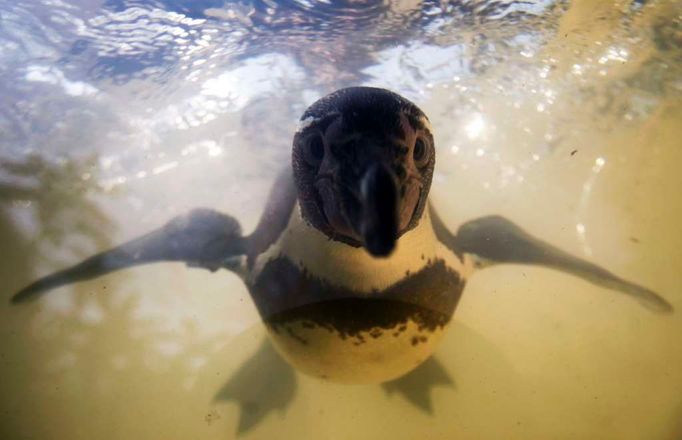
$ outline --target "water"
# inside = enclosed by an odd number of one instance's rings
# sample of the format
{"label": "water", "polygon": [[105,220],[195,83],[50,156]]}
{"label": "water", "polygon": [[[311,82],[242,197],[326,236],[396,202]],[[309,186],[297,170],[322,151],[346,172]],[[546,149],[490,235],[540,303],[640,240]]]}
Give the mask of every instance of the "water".
{"label": "water", "polygon": [[253,304],[237,277],[225,271],[213,274],[170,263],[137,268],[54,291],[36,303],[11,308],[9,296],[35,278],[153,228],[192,207],[207,206],[233,214],[248,231],[254,227],[276,170],[287,160],[297,117],[316,98],[342,86],[363,84],[388,87],[419,103],[433,122],[439,156],[431,196],[452,228],[479,215],[502,213],[542,238],[661,292],[679,311],[682,307],[681,173],[682,39],[680,4],[672,1],[470,1],[456,2],[208,1],[0,1],[0,339],[0,438],[319,438],[528,438],[682,439],[682,316],[653,314],[623,296],[546,269],[506,265],[478,273],[467,286],[452,324],[433,361],[398,382],[377,386],[346,386],[321,382],[294,372],[271,351]]}

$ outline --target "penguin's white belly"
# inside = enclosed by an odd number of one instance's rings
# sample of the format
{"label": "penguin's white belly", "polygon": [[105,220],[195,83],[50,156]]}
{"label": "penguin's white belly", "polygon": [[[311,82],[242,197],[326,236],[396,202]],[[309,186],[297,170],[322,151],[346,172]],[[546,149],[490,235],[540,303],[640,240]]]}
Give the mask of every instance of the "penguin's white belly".
{"label": "penguin's white belly", "polygon": [[400,377],[415,368],[429,357],[434,351],[448,324],[431,329],[420,329],[419,324],[410,318],[387,328],[376,327],[345,336],[332,328],[319,326],[304,320],[292,320],[284,326],[268,324],[268,329],[277,351],[298,370],[308,375],[343,383],[374,383],[387,381]]}
{"label": "penguin's white belly", "polygon": [[330,240],[301,221],[297,208],[287,228],[278,242],[258,258],[249,280],[249,287],[277,350],[294,366],[302,372],[331,380],[349,383],[381,382],[396,378],[412,370],[432,354],[449,322],[463,288],[469,268],[437,241],[429,219],[424,217],[418,227],[402,236],[390,258],[373,258],[365,250]]}

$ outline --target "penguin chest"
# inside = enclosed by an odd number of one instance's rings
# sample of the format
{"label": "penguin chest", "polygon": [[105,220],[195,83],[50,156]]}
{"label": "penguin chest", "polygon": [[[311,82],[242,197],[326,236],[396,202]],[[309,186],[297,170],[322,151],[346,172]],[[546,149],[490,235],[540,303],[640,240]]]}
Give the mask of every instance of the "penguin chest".
{"label": "penguin chest", "polygon": [[465,283],[462,270],[450,259],[455,257],[443,252],[436,240],[417,232],[414,237],[402,236],[392,257],[385,259],[373,258],[363,250],[317,236],[317,230],[309,230],[304,235],[295,227],[288,230],[268,255],[264,255],[249,283],[252,295],[275,346],[282,356],[300,371],[315,376],[346,383],[362,383],[387,381],[407,373],[431,355],[451,319]]}

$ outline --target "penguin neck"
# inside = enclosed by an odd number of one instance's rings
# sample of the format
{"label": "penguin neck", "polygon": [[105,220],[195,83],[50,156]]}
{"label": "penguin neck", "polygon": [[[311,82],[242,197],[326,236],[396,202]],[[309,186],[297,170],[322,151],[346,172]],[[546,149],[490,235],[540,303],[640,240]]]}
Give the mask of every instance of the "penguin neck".
{"label": "penguin neck", "polygon": [[417,273],[438,260],[445,261],[450,266],[458,264],[458,260],[453,254],[446,252],[444,247],[438,242],[427,209],[416,227],[402,235],[396,243],[396,248],[390,256],[385,258],[376,258],[369,254],[364,248],[356,247],[331,239],[308,223],[302,216],[300,207],[297,203],[289,220],[288,226],[275,244],[258,258],[253,275],[257,276],[267,262],[277,258],[286,258],[301,270],[319,279],[360,292],[370,293],[383,290],[398,282],[411,274]]}

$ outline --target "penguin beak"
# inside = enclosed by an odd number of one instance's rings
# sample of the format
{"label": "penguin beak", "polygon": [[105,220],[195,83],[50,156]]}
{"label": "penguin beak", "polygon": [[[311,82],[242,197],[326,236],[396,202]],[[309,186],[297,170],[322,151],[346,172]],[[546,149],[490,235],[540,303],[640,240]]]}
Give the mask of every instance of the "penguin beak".
{"label": "penguin beak", "polygon": [[386,257],[394,250],[398,235],[399,223],[398,194],[398,180],[393,172],[382,162],[378,161],[369,166],[360,179],[360,213],[353,227],[362,240],[364,246],[370,254],[379,257]]}
{"label": "penguin beak", "polygon": [[387,257],[392,253],[400,236],[410,228],[422,196],[422,182],[415,173],[403,172],[401,180],[397,173],[403,169],[391,160],[379,154],[362,157],[364,164],[357,173],[351,166],[341,167],[332,161],[321,168],[314,184],[316,192],[316,203],[330,231],[329,236],[355,246],[362,246],[374,257]]}

